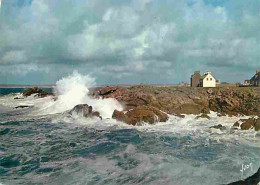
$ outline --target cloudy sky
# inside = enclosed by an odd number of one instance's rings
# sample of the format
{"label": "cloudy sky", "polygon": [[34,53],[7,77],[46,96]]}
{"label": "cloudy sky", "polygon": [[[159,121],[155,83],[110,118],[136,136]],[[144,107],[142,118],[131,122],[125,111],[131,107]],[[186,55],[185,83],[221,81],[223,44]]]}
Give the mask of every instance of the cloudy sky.
{"label": "cloudy sky", "polygon": [[177,83],[181,81],[188,82],[192,72],[196,70],[213,72],[215,76],[223,81],[232,82],[237,82],[254,75],[256,69],[260,69],[260,0],[2,0],[2,5],[0,11],[0,84],[54,84],[58,79],[71,73],[75,70],[83,74],[89,74],[96,78],[97,84],[148,83]]}

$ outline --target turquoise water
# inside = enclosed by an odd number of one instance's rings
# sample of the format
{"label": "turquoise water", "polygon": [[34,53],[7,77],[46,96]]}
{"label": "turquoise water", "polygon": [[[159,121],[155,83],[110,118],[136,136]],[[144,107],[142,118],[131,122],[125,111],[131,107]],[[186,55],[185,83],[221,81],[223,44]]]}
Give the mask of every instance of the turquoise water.
{"label": "turquoise water", "polygon": [[[74,123],[65,122],[64,119],[59,119],[59,115],[29,116],[33,108],[15,110],[10,108],[0,107],[0,183],[7,184],[58,184],[62,185],[83,184],[181,184],[195,184],[225,184],[239,180],[253,174],[259,167],[260,162],[259,158],[260,152],[260,148],[256,146],[247,144],[238,140],[217,140],[202,134],[190,133],[190,134],[175,132],[173,129],[168,132],[162,131],[141,130],[135,127],[129,128],[120,128],[114,125],[100,127],[99,124],[103,125],[111,121],[99,122],[90,125],[79,124],[76,119]],[[248,164],[253,163],[253,170],[248,170],[241,174],[241,164]]]}
{"label": "turquoise water", "polygon": [[[0,88],[0,95],[7,95],[11,93],[23,93],[24,91],[25,90],[29,88]],[[40,88],[47,92],[52,92],[52,88]]]}

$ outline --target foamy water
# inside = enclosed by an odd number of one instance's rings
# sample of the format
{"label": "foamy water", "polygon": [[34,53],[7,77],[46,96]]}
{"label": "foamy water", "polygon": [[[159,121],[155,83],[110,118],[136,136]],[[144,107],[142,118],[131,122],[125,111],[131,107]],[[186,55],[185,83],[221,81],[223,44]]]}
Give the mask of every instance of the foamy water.
{"label": "foamy water", "polygon": [[58,99],[55,102],[51,97],[44,99],[35,102],[35,106],[39,109],[37,114],[52,114],[64,112],[70,110],[74,107],[79,104],[87,104],[92,106],[94,110],[100,112],[101,116],[105,118],[111,118],[114,110],[123,110],[122,104],[113,99],[93,99],[88,95],[89,91],[89,87],[95,85],[94,79],[89,76],[83,76],[76,72],[75,72],[70,76],[66,77],[58,81],[56,85],[55,91]]}
{"label": "foamy water", "polygon": [[[246,131],[234,130],[232,127],[235,122],[241,119],[250,118],[247,116],[232,116],[234,117],[225,116],[219,117],[214,111],[209,114],[210,118],[209,120],[204,118],[196,119],[197,115],[185,115],[185,118],[180,118],[169,114],[169,120],[164,123],[159,123],[152,125],[144,123],[140,126],[132,126],[112,119],[112,114],[114,110],[123,110],[123,106],[117,100],[109,98],[110,99],[95,99],[89,96],[89,88],[95,85],[95,79],[88,75],[86,76],[81,75],[77,72],[73,72],[73,74],[58,81],[57,82],[54,91],[57,98],[51,96],[44,98],[37,98],[33,95],[23,99],[14,100],[14,97],[22,97],[21,93],[12,94],[0,97],[0,104],[5,106],[7,108],[13,108],[19,106],[29,106],[33,108],[26,116],[44,116],[48,115],[52,117],[52,123],[57,123],[63,121],[71,124],[84,125],[90,127],[97,127],[104,128],[113,126],[120,129],[137,129],[138,131],[153,132],[171,132],[185,135],[189,134],[193,136],[202,135],[209,137],[213,137],[217,139],[229,140],[227,139],[253,140],[258,141],[259,137],[259,134],[253,130]],[[102,121],[96,118],[85,118],[78,116],[71,117],[66,114],[66,111],[70,110],[78,104],[87,104],[92,106],[95,111],[99,111],[104,119]],[[223,130],[215,129],[210,129],[209,127],[214,126],[220,124],[227,128]]]}
{"label": "foamy water", "polygon": [[[20,100],[14,100],[14,96],[20,96],[20,94],[12,94],[0,97],[0,132],[2,138],[0,148],[0,153],[4,157],[0,158],[0,179],[5,184],[26,184],[30,183],[47,184],[169,184],[199,184],[223,184],[242,179],[251,175],[259,168],[260,162],[259,156],[260,150],[260,135],[253,130],[245,131],[232,129],[232,125],[241,118],[248,118],[243,116],[237,117],[219,117],[213,112],[209,113],[210,119],[196,119],[196,115],[186,115],[184,119],[169,114],[169,120],[165,123],[159,123],[151,125],[145,123],[141,126],[131,126],[110,118],[114,109],[122,110],[123,106],[113,99],[93,99],[88,95],[90,87],[95,84],[94,79],[89,76],[83,76],[75,72],[70,76],[64,78],[57,82],[55,92],[58,98],[55,102],[52,96],[40,99],[31,96]],[[69,116],[66,112],[78,104],[83,103],[93,106],[93,110],[98,110],[105,119],[101,120],[96,118],[92,119],[78,116]],[[241,174],[240,169],[243,164],[252,164],[252,171],[248,170]],[[220,124],[227,128],[222,130],[208,128]],[[12,109],[21,105],[32,106],[24,109]]]}

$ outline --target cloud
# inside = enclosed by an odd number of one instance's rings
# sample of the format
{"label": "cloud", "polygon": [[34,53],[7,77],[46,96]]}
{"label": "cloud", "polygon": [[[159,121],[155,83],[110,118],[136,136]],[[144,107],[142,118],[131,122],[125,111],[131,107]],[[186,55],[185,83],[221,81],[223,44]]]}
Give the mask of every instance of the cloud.
{"label": "cloud", "polygon": [[152,0],[133,0],[133,8],[136,10],[144,10],[147,4],[150,4],[148,3],[152,2]]}
{"label": "cloud", "polygon": [[[75,70],[84,73],[93,73],[99,83],[177,83],[181,81],[188,81],[191,73],[195,70],[212,70],[215,76],[225,81],[231,81],[230,70],[234,76],[243,72],[235,81],[242,80],[245,76],[250,75],[259,67],[260,51],[260,25],[258,8],[259,0],[252,0],[250,5],[243,0],[220,0],[212,1],[204,0],[171,1],[149,0],[135,0],[123,1],[111,0],[107,1],[97,0],[93,1],[87,0],[64,1],[54,0],[3,0],[0,21],[0,77],[11,77],[15,75],[26,76],[27,74],[43,76],[49,74],[48,83],[53,83],[62,76]],[[33,83],[29,77],[27,83]]]}
{"label": "cloud", "polygon": [[8,63],[6,62],[15,63],[23,62],[27,61],[27,57],[25,53],[25,51],[21,51],[17,50],[19,51],[12,50],[14,51],[5,52],[3,56],[0,60],[1,62]]}
{"label": "cloud", "polygon": [[[40,73],[41,72],[48,73],[49,69],[48,67],[40,66],[36,65],[32,63],[27,63],[29,64],[21,64],[10,66],[9,65],[1,66],[1,74],[6,75],[18,76],[22,76],[26,75],[31,72],[36,72]],[[17,82],[18,85],[21,82]]]}

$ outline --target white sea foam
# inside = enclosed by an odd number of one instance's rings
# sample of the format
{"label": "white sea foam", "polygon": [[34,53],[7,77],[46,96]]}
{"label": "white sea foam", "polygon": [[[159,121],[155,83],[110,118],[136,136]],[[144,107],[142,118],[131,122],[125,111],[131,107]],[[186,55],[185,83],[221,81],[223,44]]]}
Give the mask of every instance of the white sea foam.
{"label": "white sea foam", "polygon": [[60,113],[65,111],[70,110],[75,106],[79,104],[87,104],[92,106],[94,110],[99,111],[103,118],[111,118],[112,114],[115,109],[119,110],[123,109],[122,105],[114,99],[95,99],[89,96],[89,88],[95,84],[95,80],[91,76],[87,75],[85,76],[81,75],[77,72],[73,72],[73,74],[67,77],[65,77],[58,81],[56,84],[55,92],[58,98],[55,102],[51,97],[40,100],[36,102],[35,106],[39,108],[39,114],[51,114]]}
{"label": "white sea foam", "polygon": [[28,97],[24,99],[13,99],[16,97],[21,98],[23,97],[21,93],[11,93],[13,94],[3,95],[5,96],[0,96],[0,104],[3,106],[7,107],[14,108],[18,106],[33,106],[34,104],[34,99],[35,101],[34,95]]}
{"label": "white sea foam", "polygon": [[[111,119],[112,114],[115,109],[120,110],[124,109],[116,99],[94,99],[88,96],[89,88],[95,84],[95,81],[90,75],[84,76],[76,72],[73,73],[73,74],[60,80],[56,83],[55,92],[57,97],[56,101],[51,97],[36,99],[32,96],[21,100],[14,100],[14,95],[0,97],[0,102],[4,105],[10,105],[13,107],[21,105],[35,105],[35,111],[30,115],[39,115],[44,116],[48,114],[52,114],[53,124],[61,121],[71,123],[76,125],[79,124],[91,127],[105,129],[108,127],[114,127],[120,129],[122,128],[127,129],[136,129],[142,132],[155,132],[153,133],[171,132],[176,134],[187,135],[194,137],[204,136],[216,139],[220,142],[226,140],[234,142],[243,140],[247,142],[248,140],[252,144],[260,146],[260,134],[252,130],[247,131],[235,130],[232,127],[235,122],[242,118],[249,118],[245,116],[227,117],[229,116],[218,117],[216,112],[211,112],[209,115],[211,120],[200,118],[202,119],[196,119],[196,115],[186,115],[185,118],[180,118],[169,114],[169,120],[164,123],[159,123],[152,125],[145,123],[141,126],[133,126]],[[61,113],[71,109],[78,104],[83,104],[85,103],[92,106],[94,110],[99,111],[104,119],[102,121],[98,119],[89,119],[81,117],[69,117],[65,114],[55,115],[57,113]],[[222,130],[216,129],[211,129],[209,127],[220,124],[227,128]]]}
{"label": "white sea foam", "polygon": [[[160,135],[164,133],[171,133],[186,137],[186,136],[190,137],[195,138],[205,137],[209,139],[212,139],[218,142],[229,142],[234,143],[241,142],[246,143],[252,146],[260,147],[260,141],[259,132],[257,132],[253,129],[244,131],[239,129],[236,130],[232,127],[234,123],[240,119],[248,118],[248,116],[236,116],[230,117],[228,116],[218,117],[216,112],[212,112],[209,114],[210,120],[201,118],[196,120],[197,115],[185,115],[185,118],[180,118],[173,115],[169,115],[169,119],[167,122],[163,122],[157,123],[152,125],[144,122],[141,126],[136,126],[130,125],[111,119],[97,120],[84,118],[80,117],[76,118],[72,118],[64,116],[59,116],[52,120],[54,124],[61,121],[69,123],[73,123],[70,125],[83,125],[92,128],[104,130],[111,128],[116,129],[135,129],[141,132],[148,132]],[[219,124],[223,125],[226,128],[221,130],[219,129],[209,128],[212,126],[218,125]]]}

